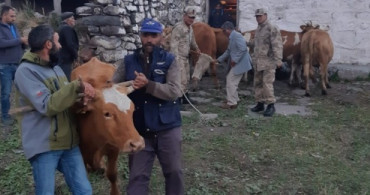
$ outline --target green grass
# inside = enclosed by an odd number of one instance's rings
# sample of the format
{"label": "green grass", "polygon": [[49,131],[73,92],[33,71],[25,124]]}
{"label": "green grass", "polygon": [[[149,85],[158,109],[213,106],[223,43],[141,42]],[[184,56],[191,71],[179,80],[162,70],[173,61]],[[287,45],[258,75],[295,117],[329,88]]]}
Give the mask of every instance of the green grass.
{"label": "green grass", "polygon": [[[201,109],[203,113],[219,113],[219,118],[208,121],[202,120],[197,114],[183,118],[183,162],[186,187],[186,193],[191,195],[218,194],[351,194],[370,194],[370,112],[369,105],[356,105],[348,103],[339,104],[329,98],[312,97],[313,103],[310,107],[315,114],[308,116],[291,115],[291,116],[276,115],[272,118],[252,117],[246,114],[246,105],[252,104],[251,97],[243,98],[241,105],[236,110],[224,111],[212,105]],[[0,140],[0,194],[30,194],[33,190],[33,182],[29,164],[22,154],[16,154],[11,150],[18,148],[20,143],[16,128]],[[152,173],[150,188],[151,194],[164,194],[164,181],[158,161],[156,162]],[[94,194],[107,194],[109,190],[109,183],[103,175],[95,174],[89,174],[89,178],[93,186]],[[119,162],[120,189],[124,194],[128,179],[127,159],[126,155],[121,155]],[[57,194],[70,194],[62,178],[59,174],[56,184]]]}

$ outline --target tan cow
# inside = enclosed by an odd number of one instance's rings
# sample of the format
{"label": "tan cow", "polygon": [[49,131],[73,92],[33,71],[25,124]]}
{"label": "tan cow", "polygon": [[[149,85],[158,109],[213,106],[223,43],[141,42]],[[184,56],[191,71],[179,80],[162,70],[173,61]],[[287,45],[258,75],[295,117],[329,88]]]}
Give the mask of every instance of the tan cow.
{"label": "tan cow", "polygon": [[318,26],[314,27],[310,24],[300,26],[304,33],[302,38],[301,49],[302,59],[305,81],[305,96],[310,96],[308,80],[310,76],[314,80],[314,66],[320,67],[320,71],[322,90],[322,95],[327,95],[327,88],[331,88],[329,84],[328,77],[328,73],[327,71],[329,62],[330,62],[333,56],[334,50],[333,44],[331,39],[328,33],[324,30],[318,29]]}
{"label": "tan cow", "polygon": [[113,84],[111,80],[115,69],[112,65],[104,63],[94,57],[88,62],[74,69],[71,76],[72,80],[80,77],[84,81],[90,83],[96,91],[96,97],[80,112],[77,115],[78,128],[80,132],[80,146],[84,161],[87,168],[94,171],[104,169],[103,156],[107,157],[106,175],[111,183],[111,190],[110,194],[115,195],[120,194],[117,182],[117,161],[119,152],[125,152],[129,153],[138,151],[144,148],[145,144],[143,139],[138,133],[134,126],[132,117],[134,109],[134,105],[127,95],[134,89],[126,83],[117,84]]}

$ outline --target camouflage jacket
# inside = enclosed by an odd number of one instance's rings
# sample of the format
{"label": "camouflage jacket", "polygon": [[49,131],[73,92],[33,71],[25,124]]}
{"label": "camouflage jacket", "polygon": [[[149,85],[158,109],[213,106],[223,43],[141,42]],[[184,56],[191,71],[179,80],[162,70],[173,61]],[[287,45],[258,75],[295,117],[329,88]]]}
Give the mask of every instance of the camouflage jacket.
{"label": "camouflage jacket", "polygon": [[281,62],[282,58],[283,46],[280,31],[277,26],[272,25],[267,19],[264,23],[260,24],[256,30],[254,39],[251,44],[254,48],[254,51],[252,55],[253,67],[255,70],[259,71],[271,69],[276,69],[277,65],[283,63]]}
{"label": "camouflage jacket", "polygon": [[195,41],[195,36],[194,38],[193,30],[191,26],[189,27],[182,21],[175,25],[172,31],[171,37],[170,48],[171,53],[172,53],[177,57],[188,57],[190,52],[190,49],[195,50],[199,50],[197,45]]}

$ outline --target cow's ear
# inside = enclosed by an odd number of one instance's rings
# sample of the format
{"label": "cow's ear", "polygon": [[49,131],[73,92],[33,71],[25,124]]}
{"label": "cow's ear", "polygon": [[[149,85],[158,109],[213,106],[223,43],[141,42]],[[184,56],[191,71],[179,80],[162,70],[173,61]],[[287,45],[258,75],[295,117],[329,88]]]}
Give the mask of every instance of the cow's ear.
{"label": "cow's ear", "polygon": [[301,25],[300,27],[302,31],[305,31],[306,27],[306,25]]}

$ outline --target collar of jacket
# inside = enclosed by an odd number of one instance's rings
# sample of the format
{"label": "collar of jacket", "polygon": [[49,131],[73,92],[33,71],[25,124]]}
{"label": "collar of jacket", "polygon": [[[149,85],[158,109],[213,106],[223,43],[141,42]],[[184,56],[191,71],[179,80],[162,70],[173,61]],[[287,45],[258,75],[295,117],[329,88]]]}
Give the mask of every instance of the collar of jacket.
{"label": "collar of jacket", "polygon": [[263,27],[268,24],[269,20],[267,19],[266,18],[265,22],[264,22],[261,24],[258,25],[261,27]]}
{"label": "collar of jacket", "polygon": [[29,51],[25,53],[22,58],[21,61],[22,62],[24,61],[36,64],[43,66],[49,66],[50,64],[49,62],[42,59],[35,53],[33,53]]}
{"label": "collar of jacket", "polygon": [[0,25],[1,25],[10,29],[10,26],[11,24],[4,23],[0,21]]}

